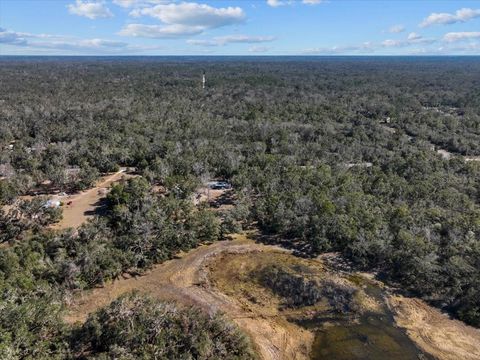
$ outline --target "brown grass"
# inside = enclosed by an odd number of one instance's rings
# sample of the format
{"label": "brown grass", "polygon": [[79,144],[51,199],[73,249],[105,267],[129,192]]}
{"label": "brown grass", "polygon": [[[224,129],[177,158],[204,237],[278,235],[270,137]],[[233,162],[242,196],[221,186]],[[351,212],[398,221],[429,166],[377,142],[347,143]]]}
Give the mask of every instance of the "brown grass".
{"label": "brown grass", "polygon": [[440,312],[439,310],[429,306],[419,299],[411,298],[407,298],[400,296],[390,296],[388,301],[395,314],[395,319],[398,325],[406,329],[409,336],[423,350],[442,360],[476,360],[480,359],[480,330],[466,325],[460,321],[450,319],[447,315]]}
{"label": "brown grass", "polygon": [[202,246],[165,263],[156,266],[144,276],[122,279],[108,284],[104,287],[81,293],[72,299],[69,311],[65,319],[68,323],[83,322],[90,313],[108,304],[118,296],[134,290],[151,295],[162,300],[175,300],[182,304],[199,306],[209,313],[214,313],[220,311],[237,323],[251,338],[261,358],[266,359],[306,359],[313,337],[311,333],[289,322],[273,313],[268,316],[251,310],[235,299],[220,291],[209,283],[208,277],[209,271],[209,264],[221,254],[229,253],[240,254],[279,251],[274,247],[256,244],[242,236],[238,235],[231,241],[221,241],[208,246]]}
{"label": "brown grass", "polygon": [[[287,317],[302,317],[321,310],[327,304],[321,303],[309,308],[283,309],[278,298],[268,290],[260,286],[253,280],[248,278],[255,269],[266,264],[305,265],[321,276],[329,277],[336,276],[339,281],[348,281],[325,268],[320,260],[312,259],[300,259],[277,247],[254,243],[243,235],[235,235],[233,241],[224,241],[202,246],[185,254],[180,254],[177,258],[156,266],[143,276],[137,277],[128,277],[108,284],[104,287],[80,293],[72,299],[66,319],[70,323],[83,322],[90,313],[106,305],[119,296],[134,290],[151,295],[161,300],[173,300],[185,305],[195,305],[210,313],[222,312],[241,327],[250,337],[261,359],[308,359],[314,334],[287,320]],[[408,334],[423,350],[439,359],[451,360],[456,359],[480,359],[480,331],[458,321],[452,320],[419,300],[395,296],[391,296],[388,301],[395,314],[398,325],[405,328]],[[361,301],[366,310],[377,310],[377,304],[363,294]]]}

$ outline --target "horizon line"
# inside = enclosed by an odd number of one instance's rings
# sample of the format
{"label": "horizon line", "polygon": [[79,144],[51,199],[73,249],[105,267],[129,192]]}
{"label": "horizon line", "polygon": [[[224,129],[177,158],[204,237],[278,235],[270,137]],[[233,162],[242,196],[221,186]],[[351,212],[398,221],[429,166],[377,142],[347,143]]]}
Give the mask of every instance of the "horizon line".
{"label": "horizon line", "polygon": [[268,55],[270,54],[260,55],[247,54],[239,55],[223,55],[201,54],[173,55],[174,54],[162,55],[144,55],[112,54],[108,55],[104,54],[99,55],[81,54],[74,54],[70,55],[62,54],[52,54],[48,55],[42,54],[0,54],[0,58],[5,57],[253,57],[251,58],[260,57],[338,57],[366,57],[364,58],[373,57],[480,57],[480,54],[378,54],[374,55],[362,54],[319,54],[317,55],[313,54],[301,55],[303,54],[285,55]]}

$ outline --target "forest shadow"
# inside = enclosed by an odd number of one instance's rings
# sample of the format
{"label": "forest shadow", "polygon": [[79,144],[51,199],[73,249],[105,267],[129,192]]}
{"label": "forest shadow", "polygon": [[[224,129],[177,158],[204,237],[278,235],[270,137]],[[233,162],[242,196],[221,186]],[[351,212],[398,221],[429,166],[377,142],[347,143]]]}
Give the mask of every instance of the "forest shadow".
{"label": "forest shadow", "polygon": [[211,207],[218,208],[222,206],[231,205],[233,206],[235,204],[234,201],[235,200],[234,193],[233,191],[226,191],[223,193],[215,199],[211,201],[209,203]]}
{"label": "forest shadow", "polygon": [[84,215],[89,216],[103,216],[107,214],[108,208],[107,203],[107,199],[105,198],[101,198],[92,205],[95,207],[93,210],[88,210],[84,212]]}
{"label": "forest shadow", "polygon": [[318,255],[313,249],[311,245],[304,241],[296,239],[290,239],[280,235],[265,233],[259,233],[257,234],[251,235],[252,240],[267,245],[278,245],[286,249],[291,250],[293,255],[298,257],[307,258],[312,258]]}

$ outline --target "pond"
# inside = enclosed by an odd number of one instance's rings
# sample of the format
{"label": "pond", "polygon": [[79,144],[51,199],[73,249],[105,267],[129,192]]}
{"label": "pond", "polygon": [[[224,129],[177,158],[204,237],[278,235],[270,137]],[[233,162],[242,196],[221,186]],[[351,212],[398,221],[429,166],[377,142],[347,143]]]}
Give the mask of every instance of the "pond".
{"label": "pond", "polygon": [[312,347],[311,360],[333,359],[338,360],[404,360],[410,359],[415,360],[421,359],[430,360],[435,358],[421,351],[409,337],[404,330],[396,326],[393,315],[385,302],[382,289],[367,281],[351,278],[353,282],[365,281],[364,286],[365,292],[381,304],[381,312],[366,312],[355,319],[340,315],[332,315],[328,317],[318,317],[310,320],[296,321],[301,325],[315,332],[315,339]]}

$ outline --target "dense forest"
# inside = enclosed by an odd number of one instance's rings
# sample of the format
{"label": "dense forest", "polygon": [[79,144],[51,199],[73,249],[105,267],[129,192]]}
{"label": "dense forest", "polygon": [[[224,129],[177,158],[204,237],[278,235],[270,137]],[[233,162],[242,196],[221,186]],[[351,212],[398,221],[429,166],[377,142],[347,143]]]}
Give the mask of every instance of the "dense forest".
{"label": "dense forest", "polygon": [[[90,316],[86,324],[70,327],[61,321],[65,300],[75,291],[96,287],[125,273],[137,273],[201,243],[218,240],[243,229],[258,228],[262,240],[294,248],[299,256],[314,256],[327,251],[339,251],[358,268],[376,272],[381,279],[446,310],[467,323],[480,327],[480,161],[466,161],[480,154],[480,61],[476,58],[323,58],[247,59],[225,58],[185,59],[132,58],[112,59],[0,59],[0,240],[4,245],[0,250],[0,358],[46,358],[197,358],[248,359],[253,357],[248,341],[236,328],[221,317],[209,317],[194,309],[175,309],[176,304],[160,303],[131,294]],[[37,198],[20,200],[46,183],[59,191],[77,191],[89,188],[102,175],[121,167],[133,167],[139,176],[113,186],[105,201],[103,214],[74,230],[52,230],[47,226],[61,218],[61,210],[42,207]],[[234,185],[235,207],[224,213],[211,212],[207,206],[195,206],[191,200],[196,189],[210,179],[223,179]],[[172,328],[152,340],[152,326]],[[202,338],[185,338],[183,325],[195,333],[202,332]],[[137,323],[125,337],[118,331],[127,323]],[[131,318],[113,318],[122,308]],[[201,73],[206,72],[207,88],[201,89]],[[153,190],[159,186],[167,190],[161,194]],[[139,354],[138,343],[147,344]],[[161,313],[162,324],[153,321]],[[438,150],[451,154],[446,159]]]}

